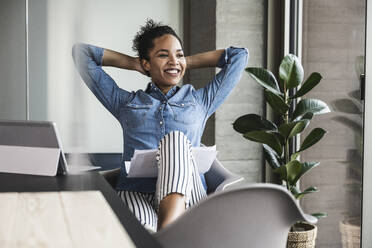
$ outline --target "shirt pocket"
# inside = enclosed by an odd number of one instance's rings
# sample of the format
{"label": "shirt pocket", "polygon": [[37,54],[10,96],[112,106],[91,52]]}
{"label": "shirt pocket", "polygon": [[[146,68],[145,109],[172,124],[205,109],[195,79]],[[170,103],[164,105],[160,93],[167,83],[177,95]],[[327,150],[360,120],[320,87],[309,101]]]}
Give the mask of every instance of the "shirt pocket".
{"label": "shirt pocket", "polygon": [[132,128],[140,127],[145,123],[146,119],[149,114],[150,111],[149,111],[152,105],[148,105],[138,104],[128,103],[123,109],[123,113],[125,121],[126,126]]}
{"label": "shirt pocket", "polygon": [[171,107],[173,111],[174,120],[181,123],[188,124],[195,124],[197,119],[198,114],[196,108],[196,104],[193,102],[176,102],[178,103],[172,102],[168,102]]}

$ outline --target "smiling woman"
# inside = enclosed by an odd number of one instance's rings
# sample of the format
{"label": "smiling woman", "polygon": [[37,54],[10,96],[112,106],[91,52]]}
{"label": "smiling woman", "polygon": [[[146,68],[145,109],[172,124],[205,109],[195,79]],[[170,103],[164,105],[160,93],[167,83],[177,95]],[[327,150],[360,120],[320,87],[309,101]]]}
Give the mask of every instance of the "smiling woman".
{"label": "smiling woman", "polygon": [[[162,228],[172,222],[190,207],[196,204],[206,196],[206,187],[203,173],[199,175],[197,166],[191,153],[193,147],[200,146],[201,138],[207,119],[211,116],[227,97],[239,81],[248,60],[248,49],[231,47],[184,57],[182,42],[171,27],[149,20],[137,34],[133,42],[133,48],[137,53],[138,57],[133,57],[107,49],[85,44],[76,44],[73,48],[73,57],[78,70],[85,83],[101,103],[113,114],[123,127],[124,141],[123,161],[129,161],[133,155],[134,150],[158,149],[158,178],[127,178],[127,172],[123,163],[120,177],[116,189],[120,196],[143,225],[152,231]],[[145,91],[139,90],[132,92],[119,88],[115,81],[103,70],[101,66],[111,66],[124,69],[137,71],[150,77],[151,81]],[[218,67],[222,69],[209,83],[197,90],[190,85],[177,86],[184,75],[186,68],[191,69],[204,67]]]}

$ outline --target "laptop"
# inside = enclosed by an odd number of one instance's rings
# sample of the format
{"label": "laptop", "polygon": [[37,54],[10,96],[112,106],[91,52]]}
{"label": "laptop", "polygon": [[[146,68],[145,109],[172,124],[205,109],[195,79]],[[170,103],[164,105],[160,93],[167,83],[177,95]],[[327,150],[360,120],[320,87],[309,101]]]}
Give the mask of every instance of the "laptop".
{"label": "laptop", "polygon": [[58,174],[67,174],[68,170],[65,156],[62,147],[57,129],[56,123],[47,121],[4,121],[0,120],[0,172],[23,174],[27,174],[47,176],[54,176]]}

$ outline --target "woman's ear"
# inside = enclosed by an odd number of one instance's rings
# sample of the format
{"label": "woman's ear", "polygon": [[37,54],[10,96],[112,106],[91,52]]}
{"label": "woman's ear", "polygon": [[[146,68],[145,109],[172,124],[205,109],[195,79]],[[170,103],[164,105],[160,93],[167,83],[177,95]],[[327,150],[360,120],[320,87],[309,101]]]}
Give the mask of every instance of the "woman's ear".
{"label": "woman's ear", "polygon": [[141,64],[143,68],[145,71],[149,72],[151,67],[149,61],[148,61],[145,59],[141,59]]}
{"label": "woman's ear", "polygon": [[142,59],[140,60],[141,66],[145,72],[148,77],[150,77],[150,72],[149,74],[150,68],[150,64],[146,59]]}

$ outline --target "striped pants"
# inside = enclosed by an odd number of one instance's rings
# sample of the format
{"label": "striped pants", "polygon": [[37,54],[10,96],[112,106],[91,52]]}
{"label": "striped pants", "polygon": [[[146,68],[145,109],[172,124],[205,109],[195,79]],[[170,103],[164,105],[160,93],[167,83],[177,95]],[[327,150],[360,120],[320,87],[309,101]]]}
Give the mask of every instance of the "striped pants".
{"label": "striped pants", "polygon": [[155,193],[146,193],[127,191],[119,191],[117,192],[123,201],[133,213],[145,228],[152,232],[156,232],[157,228],[157,216],[160,202],[163,198],[172,193],[178,193],[184,195],[187,209],[194,205],[206,196],[206,192],[202,184],[195,161],[192,155],[192,147],[190,142],[186,136],[180,131],[173,131],[162,138],[159,144],[157,156],[158,168],[158,175],[156,189]]}

